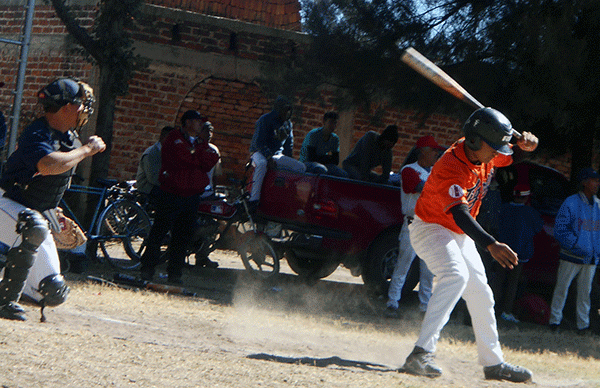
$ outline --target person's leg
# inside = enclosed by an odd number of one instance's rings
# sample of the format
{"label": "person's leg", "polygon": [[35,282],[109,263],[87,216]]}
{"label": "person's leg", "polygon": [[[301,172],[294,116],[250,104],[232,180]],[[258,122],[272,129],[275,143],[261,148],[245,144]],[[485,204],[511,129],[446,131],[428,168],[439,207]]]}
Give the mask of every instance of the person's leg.
{"label": "person's leg", "polygon": [[551,312],[549,320],[549,325],[558,325],[561,323],[563,315],[563,311],[570,285],[572,281],[579,271],[577,265],[564,260],[559,260],[559,265],[557,273],[557,278],[553,294],[551,305]]}
{"label": "person's leg", "polygon": [[172,226],[180,205],[180,201],[176,197],[161,190],[157,197],[157,208],[154,221],[148,236],[145,241],[145,249],[141,257],[141,266],[140,271],[144,280],[151,280],[154,275],[155,267],[160,263],[161,247],[167,234]]}
{"label": "person's leg", "polygon": [[176,216],[171,230],[172,234],[171,242],[169,248],[169,256],[167,270],[169,280],[173,281],[177,281],[181,278],[188,247],[191,237],[193,231],[193,227],[198,216],[197,214],[200,197],[197,195],[189,197],[184,197],[180,199],[181,203],[180,210]]}
{"label": "person's leg", "polygon": [[355,166],[348,164],[343,164],[343,169],[347,174],[349,179],[360,180],[362,179],[359,169]]}
{"label": "person's leg", "polygon": [[590,295],[593,281],[596,269],[596,265],[582,265],[578,276],[577,283],[576,321],[577,329],[581,330],[589,328],[590,324],[590,317],[589,319],[591,304]]}
{"label": "person's leg", "polygon": [[348,173],[336,165],[331,164],[327,164],[325,167],[327,168],[327,175],[335,176],[339,177],[348,178]]}
{"label": "person's leg", "polygon": [[326,166],[320,163],[314,162],[306,162],[305,164],[306,168],[306,172],[316,174],[327,174],[328,170]]}
{"label": "person's leg", "polygon": [[461,236],[437,224],[425,223],[416,217],[409,227],[411,243],[416,253],[426,264],[431,271],[437,278],[437,283],[435,291],[432,295],[423,321],[419,338],[414,345],[428,352],[435,352],[440,333],[447,322],[454,307],[460,298],[466,286],[469,274],[459,244]]}
{"label": "person's leg", "polygon": [[428,269],[426,263],[422,260],[420,260],[420,276],[419,291],[418,293],[420,304],[419,308],[421,312],[426,312],[428,304],[432,294],[433,286],[433,282],[434,276],[432,272]]}
{"label": "person's leg", "polygon": [[251,191],[249,201],[259,201],[260,197],[262,186],[263,181],[267,171],[267,160],[260,152],[256,152],[252,154],[251,158],[254,169],[251,185]]}
{"label": "person's leg", "polygon": [[484,366],[493,366],[503,363],[503,356],[500,345],[498,335],[494,307],[494,300],[492,291],[488,284],[484,266],[472,238],[466,237],[461,250],[467,266],[469,273],[467,284],[464,292],[462,296],[466,303],[472,320],[472,324],[476,340],[480,364]]}
{"label": "person's leg", "polygon": [[39,291],[40,283],[44,279],[61,274],[60,261],[52,235],[51,233],[49,235],[39,248],[37,257],[29,272],[24,289],[23,294],[39,303],[44,297]]}
{"label": "person's leg", "polygon": [[306,173],[306,165],[303,163],[293,158],[283,155],[279,154],[273,156],[273,160],[274,160],[276,164],[278,169],[294,172],[301,173]]}
{"label": "person's leg", "polygon": [[416,255],[410,243],[410,237],[408,229],[408,224],[405,222],[399,234],[399,254],[397,258],[389,286],[387,306],[393,309],[398,309],[398,302],[400,301],[403,287],[406,279],[407,274]]}
{"label": "person's leg", "polygon": [[523,267],[523,264],[519,264],[511,270],[508,274],[505,285],[504,297],[501,303],[500,307],[500,311],[508,314],[512,314],[518,288],[519,288]]}

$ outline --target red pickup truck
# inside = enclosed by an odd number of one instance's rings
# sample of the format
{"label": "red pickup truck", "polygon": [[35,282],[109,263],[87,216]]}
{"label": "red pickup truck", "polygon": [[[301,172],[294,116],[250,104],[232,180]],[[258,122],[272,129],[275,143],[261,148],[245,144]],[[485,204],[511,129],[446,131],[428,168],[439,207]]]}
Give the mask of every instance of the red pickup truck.
{"label": "red pickup truck", "polygon": [[[284,231],[273,241],[282,249],[291,269],[300,275],[312,279],[324,278],[332,273],[340,264],[349,269],[354,276],[362,276],[364,283],[378,293],[385,293],[398,254],[398,236],[403,220],[399,187],[369,183],[324,175],[300,174],[279,170],[268,172],[263,183],[260,203],[257,213],[259,220]],[[412,290],[418,281],[418,270],[408,279],[405,289]]]}

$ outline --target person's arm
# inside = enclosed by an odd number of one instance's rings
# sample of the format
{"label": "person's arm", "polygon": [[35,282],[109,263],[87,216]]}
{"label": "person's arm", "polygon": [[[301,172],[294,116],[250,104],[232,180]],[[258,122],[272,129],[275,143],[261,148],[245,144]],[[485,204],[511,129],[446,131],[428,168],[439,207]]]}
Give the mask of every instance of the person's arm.
{"label": "person's arm", "polygon": [[148,155],[143,156],[141,161],[142,167],[145,173],[146,180],[154,186],[160,186],[159,178],[161,166],[161,155],[160,151],[156,148],[147,154]]}
{"label": "person's arm", "polygon": [[403,191],[408,194],[420,193],[424,187],[425,181],[421,179],[419,173],[410,167],[406,167],[401,170],[401,186]]}
{"label": "person's arm", "polygon": [[391,150],[387,150],[384,154],[382,160],[382,172],[381,176],[379,180],[382,184],[388,181],[390,176],[392,160],[393,156]]}
{"label": "person's arm", "polygon": [[283,155],[290,157],[293,157],[293,133],[292,124],[290,121],[289,124],[283,124],[285,125],[289,125],[290,127],[290,131],[288,136],[283,145]]}
{"label": "person's arm", "polygon": [[78,163],[87,157],[95,155],[97,153],[105,150],[106,146],[101,138],[97,136],[91,136],[88,143],[68,152],[55,151],[42,157],[36,164],[37,170],[41,175],[58,175],[70,170],[78,165]]}
{"label": "person's arm", "polygon": [[477,244],[487,249],[495,260],[499,262],[503,267],[513,269],[518,263],[518,258],[515,252],[507,245],[497,241],[483,229],[471,215],[466,204],[459,204],[450,209],[455,222],[458,227]]}

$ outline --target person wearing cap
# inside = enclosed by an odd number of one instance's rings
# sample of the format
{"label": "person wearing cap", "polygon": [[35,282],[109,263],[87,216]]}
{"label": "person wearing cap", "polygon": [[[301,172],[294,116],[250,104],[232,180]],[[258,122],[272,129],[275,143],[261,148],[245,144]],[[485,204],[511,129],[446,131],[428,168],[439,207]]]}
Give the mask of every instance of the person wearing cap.
{"label": "person wearing cap", "polygon": [[[446,149],[436,142],[433,136],[427,135],[418,139],[415,145],[415,149],[417,153],[417,161],[406,165],[400,170],[401,182],[401,199],[404,221],[399,236],[399,251],[389,287],[386,316],[393,318],[399,317],[397,310],[399,306],[403,287],[409,270],[416,255],[410,243],[410,238],[408,228],[414,217],[414,211],[416,203],[433,166],[437,160],[441,151]],[[425,312],[431,295],[433,283],[433,275],[428,269],[425,263],[421,260],[420,265],[419,299],[421,312]]]}
{"label": "person wearing cap", "polygon": [[579,192],[566,198],[561,206],[555,219],[554,236],[560,244],[558,273],[551,304],[551,312],[549,322],[551,330],[557,331],[562,320],[562,314],[570,285],[575,278],[577,278],[576,319],[576,327],[579,333],[583,334],[589,331],[590,319],[590,294],[594,277],[600,258],[600,203],[597,194],[600,184],[600,176],[593,168],[589,167],[581,170],[578,175]]}
{"label": "person wearing cap", "polygon": [[[392,149],[398,140],[398,127],[395,125],[389,125],[379,134],[374,131],[369,131],[362,136],[342,164],[343,169],[348,173],[349,178],[368,182],[381,183],[387,183],[389,179],[390,175],[393,156]],[[379,166],[382,168],[382,174],[377,174],[371,170]]]}
{"label": "person wearing cap", "polygon": [[323,126],[312,130],[307,134],[302,144],[300,152],[300,161],[305,163],[307,172],[342,177],[348,177],[347,173],[338,166],[339,162],[339,139],[338,135],[334,133],[339,116],[337,112],[333,111],[329,111],[323,115]]}
{"label": "person wearing cap", "polygon": [[[141,276],[143,280],[152,281],[155,274],[155,267],[160,263],[161,245],[170,230],[171,236],[168,252],[168,261],[167,270],[169,283],[183,284],[182,277],[188,243],[190,239],[202,194],[209,182],[208,173],[219,160],[219,155],[209,145],[209,139],[201,133],[212,129],[211,123],[196,110],[188,110],[182,115],[180,128],[171,131],[164,140],[161,151],[160,185],[156,199],[157,209],[153,225],[146,240],[146,248],[141,258]],[[215,267],[212,262],[206,266]]]}
{"label": "person wearing cap", "polygon": [[531,193],[529,184],[522,183],[514,186],[513,197],[510,202],[502,204],[498,222],[498,239],[508,244],[518,256],[518,264],[511,270],[499,266],[494,273],[494,278],[489,280],[495,295],[497,315],[503,320],[514,323],[520,322],[513,314],[514,303],[517,298],[517,291],[524,288],[522,273],[523,265],[533,257],[534,251],[533,238],[543,229],[543,221],[539,212],[528,204]]}
{"label": "person wearing cap", "polygon": [[[513,148],[510,143],[514,131],[510,122],[503,114],[492,108],[481,108],[472,113],[463,126],[464,136],[447,149],[434,165],[415,206],[415,217],[408,227],[412,247],[438,280],[429,301],[418,338],[401,371],[407,373],[434,378],[441,376],[442,370],[435,362],[435,353],[441,332],[461,296],[465,301],[471,317],[477,346],[479,363],[483,366],[483,374],[486,379],[526,382],[531,380],[533,375],[528,369],[505,362],[499,340],[494,309],[494,300],[476,244],[489,251],[492,257],[504,267],[512,268],[519,263],[516,253],[506,244],[498,241],[486,232],[475,220],[481,203],[497,167],[507,166],[512,163]],[[539,143],[537,137],[527,131],[522,133],[515,145],[526,152],[534,151]]]}
{"label": "person wearing cap", "polygon": [[[33,122],[23,131],[18,140],[18,148],[8,158],[0,182],[3,193],[0,202],[0,241],[13,248],[8,252],[5,274],[0,285],[0,317],[17,320],[26,320],[25,311],[17,304],[22,292],[44,306],[61,304],[66,299],[68,289],[60,272],[60,265],[57,250],[42,213],[50,220],[56,221],[55,210],[68,186],[77,165],[82,160],[105,150],[106,146],[99,136],[91,136],[83,146],[76,131],[88,121],[88,117],[93,111],[93,91],[89,85],[67,78],[61,78],[49,84],[38,92],[38,100],[44,108],[44,115]],[[53,228],[60,229],[53,221]]]}
{"label": "person wearing cap", "polygon": [[254,210],[257,206],[261,195],[262,184],[268,168],[272,169],[277,168],[295,172],[304,173],[307,167],[301,162],[293,158],[293,125],[290,119],[293,110],[291,101],[286,97],[282,96],[278,96],[274,103],[272,111],[263,115],[256,121],[255,130],[251,142],[250,151],[252,163],[254,169],[249,200],[250,208]]}

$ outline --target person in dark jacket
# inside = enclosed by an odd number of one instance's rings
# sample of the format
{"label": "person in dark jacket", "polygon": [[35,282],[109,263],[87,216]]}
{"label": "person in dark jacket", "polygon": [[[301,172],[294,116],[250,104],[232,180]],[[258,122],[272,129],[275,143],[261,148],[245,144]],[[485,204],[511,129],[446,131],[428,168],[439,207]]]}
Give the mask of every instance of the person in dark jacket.
{"label": "person in dark jacket", "polygon": [[168,263],[167,270],[169,283],[182,284],[182,271],[184,266],[188,242],[191,236],[201,196],[209,182],[208,173],[219,160],[218,154],[210,147],[208,142],[201,132],[212,128],[206,117],[194,110],[189,110],[184,113],[181,120],[182,124],[181,128],[171,131],[163,143],[161,153],[160,188],[156,199],[157,205],[157,210],[154,222],[146,242],[146,249],[141,258],[141,275],[144,280],[151,281],[155,273],[155,267],[160,263],[161,246],[166,234],[171,230],[171,237],[168,253]]}
{"label": "person in dark jacket", "polygon": [[[351,152],[342,163],[343,168],[348,174],[349,178],[368,182],[383,183],[388,183],[390,175],[393,156],[392,149],[398,140],[398,127],[395,125],[388,125],[381,134],[371,131],[367,132],[356,144]],[[380,166],[382,169],[382,174],[378,174],[370,170]]]}
{"label": "person in dark jacket", "polygon": [[304,173],[306,170],[305,164],[292,158],[293,144],[293,126],[291,121],[292,107],[291,101],[287,98],[283,96],[278,96],[274,104],[272,111],[263,115],[257,120],[255,130],[252,139],[250,149],[251,158],[254,169],[251,192],[249,200],[251,209],[256,208],[260,197],[263,181],[268,168],[277,168],[284,169],[295,172]]}
{"label": "person in dark jacket", "polygon": [[600,174],[590,167],[583,170],[577,175],[581,190],[564,201],[555,219],[554,236],[560,244],[561,249],[559,255],[560,259],[557,277],[551,305],[551,313],[549,321],[550,329],[557,331],[562,319],[562,313],[566,300],[569,287],[573,280],[577,277],[576,323],[578,331],[582,334],[589,330],[590,298],[592,283],[600,257],[600,201],[596,195],[600,186]]}

